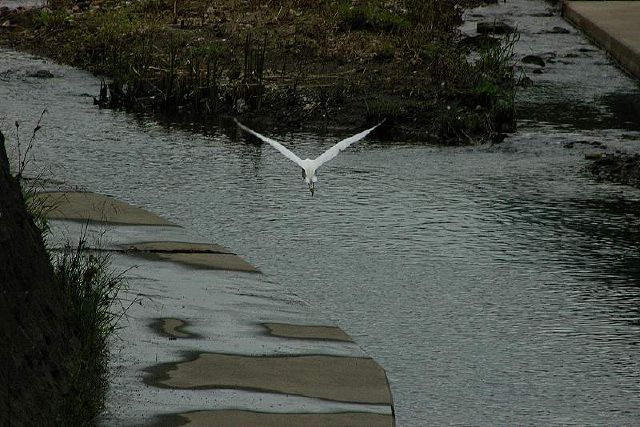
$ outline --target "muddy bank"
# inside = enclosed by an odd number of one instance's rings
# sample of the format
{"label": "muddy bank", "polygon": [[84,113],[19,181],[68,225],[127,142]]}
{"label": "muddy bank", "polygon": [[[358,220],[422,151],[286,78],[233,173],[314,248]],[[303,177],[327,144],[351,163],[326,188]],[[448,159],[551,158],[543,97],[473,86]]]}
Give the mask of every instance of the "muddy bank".
{"label": "muddy bank", "polygon": [[609,181],[640,188],[640,154],[614,153],[606,154],[592,162],[586,169],[594,175],[598,180]]}
{"label": "muddy bank", "polygon": [[0,132],[0,287],[2,294],[0,301],[0,385],[0,419],[2,425],[65,425],[67,420],[68,401],[66,397],[73,391],[69,363],[78,348],[77,341],[71,332],[68,317],[65,313],[62,290],[54,285],[54,273],[44,246],[40,232],[27,212],[19,183],[11,175],[4,145],[4,138]]}
{"label": "muddy bank", "polygon": [[[213,5],[199,0],[176,3],[166,0],[142,0],[134,2],[96,0],[83,2],[55,1],[45,9],[3,10],[0,21],[7,23],[0,32],[1,43],[15,48],[26,49],[112,78],[103,86],[96,102],[102,106],[185,114],[192,119],[240,115],[249,123],[323,128],[329,124],[353,127],[386,118],[389,136],[465,144],[514,129],[513,89],[514,80],[509,41],[480,45],[463,41],[459,31],[463,8],[474,3],[467,1],[425,2],[412,0],[381,2],[328,1],[319,5],[297,0],[280,0],[265,6],[228,0]],[[472,61],[466,56],[472,49],[479,52]]]}

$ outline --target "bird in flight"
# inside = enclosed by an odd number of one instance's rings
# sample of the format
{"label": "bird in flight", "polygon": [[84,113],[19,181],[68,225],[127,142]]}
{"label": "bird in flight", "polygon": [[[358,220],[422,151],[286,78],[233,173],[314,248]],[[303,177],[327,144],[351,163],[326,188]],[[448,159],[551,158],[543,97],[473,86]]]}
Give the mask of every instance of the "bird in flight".
{"label": "bird in flight", "polygon": [[315,190],[315,184],[317,181],[316,171],[321,165],[336,157],[342,151],[354,143],[366,137],[366,136],[385,121],[383,120],[375,126],[350,137],[342,140],[327,150],[315,159],[302,159],[295,154],[280,143],[272,139],[260,134],[241,124],[235,117],[234,120],[239,127],[245,131],[253,135],[272,146],[286,157],[299,165],[302,169],[302,176],[307,184],[312,196]]}

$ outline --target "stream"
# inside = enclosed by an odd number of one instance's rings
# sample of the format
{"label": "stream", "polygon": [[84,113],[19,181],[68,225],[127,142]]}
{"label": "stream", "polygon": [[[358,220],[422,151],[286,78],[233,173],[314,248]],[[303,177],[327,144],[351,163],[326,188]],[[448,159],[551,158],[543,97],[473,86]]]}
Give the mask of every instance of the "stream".
{"label": "stream", "polygon": [[[519,128],[501,144],[472,147],[445,147],[383,142],[370,138],[352,147],[320,170],[315,197],[311,198],[296,166],[270,147],[256,145],[233,126],[207,127],[161,122],[155,118],[95,108],[91,96],[97,94],[100,82],[88,73],[18,52],[0,48],[0,128],[15,141],[14,120],[21,121],[21,140],[25,143],[42,110],[47,108],[27,171],[116,197],[159,214],[237,252],[265,273],[265,279],[280,283],[334,320],[386,369],[392,386],[398,426],[451,425],[634,425],[640,420],[640,190],[596,181],[583,171],[585,153],[621,150],[640,153],[640,87],[558,15],[542,16],[551,6],[541,1],[517,0],[468,11],[463,31],[474,34],[475,21],[506,17],[522,33],[515,49],[516,59],[534,53],[547,61],[541,75],[524,68],[534,85],[518,92]],[[351,129],[323,136],[295,130],[274,135],[267,129],[259,130],[284,142],[302,156],[314,157],[340,139],[361,129]],[[55,77],[47,80],[28,76],[35,70],[48,69]],[[545,33],[555,26],[565,27],[570,33]]]}

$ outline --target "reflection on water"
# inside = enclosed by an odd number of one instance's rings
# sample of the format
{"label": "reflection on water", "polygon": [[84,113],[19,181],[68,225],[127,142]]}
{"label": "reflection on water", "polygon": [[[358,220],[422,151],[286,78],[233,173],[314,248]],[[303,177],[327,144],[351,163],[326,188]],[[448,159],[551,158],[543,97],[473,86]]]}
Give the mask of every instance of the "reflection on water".
{"label": "reflection on water", "polygon": [[551,123],[558,125],[569,125],[573,128],[588,130],[596,130],[606,128],[615,128],[636,131],[640,131],[640,93],[615,93],[605,95],[595,103],[593,99],[582,100],[570,99],[557,99],[549,98],[539,103],[525,103],[519,106],[519,114],[531,121]]}
{"label": "reflection on water", "polygon": [[637,91],[633,93],[613,93],[605,94],[600,101],[607,106],[612,116],[617,118],[622,124],[621,128],[640,131],[640,95]]}
{"label": "reflection on water", "polygon": [[[485,424],[632,425],[640,418],[640,360],[637,355],[640,328],[640,190],[595,182],[582,171],[584,154],[595,149],[586,143],[565,149],[566,143],[602,141],[611,149],[638,150],[640,135],[625,113],[625,99],[638,99],[636,86],[610,66],[601,66],[600,74],[615,75],[614,84],[567,93],[588,107],[579,114],[593,119],[591,126],[580,126],[569,120],[561,125],[521,121],[519,132],[500,145],[471,148],[446,148],[366,142],[358,144],[321,169],[317,196],[311,199],[296,167],[274,150],[249,142],[234,126],[191,132],[118,112],[97,110],[83,93],[95,93],[99,84],[87,74],[8,51],[0,51],[0,100],[0,124],[7,131],[15,119],[35,122],[44,105],[48,107],[41,140],[36,142],[34,167],[47,169],[52,176],[141,205],[228,246],[333,318],[389,371],[400,427],[439,424]],[[298,132],[282,132],[278,136],[303,156],[313,157],[353,130],[336,135],[320,136]],[[44,66],[58,77],[45,80],[25,78],[24,69]],[[597,112],[607,110],[616,118],[612,121],[599,121]],[[539,106],[541,98],[527,94],[530,104]]]}

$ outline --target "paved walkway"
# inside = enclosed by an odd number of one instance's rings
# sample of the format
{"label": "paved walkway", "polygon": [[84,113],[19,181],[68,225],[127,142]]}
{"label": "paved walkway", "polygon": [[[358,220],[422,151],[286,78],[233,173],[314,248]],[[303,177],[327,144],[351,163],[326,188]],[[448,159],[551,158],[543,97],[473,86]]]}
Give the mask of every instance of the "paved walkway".
{"label": "paved walkway", "polygon": [[563,6],[563,16],[581,30],[597,44],[609,52],[620,64],[624,68],[636,77],[640,79],[640,1],[564,1]]}
{"label": "paved walkway", "polygon": [[93,193],[69,191],[41,193],[38,200],[54,207],[50,212],[52,234],[48,241],[49,248],[62,248],[68,243],[75,246],[82,235],[97,250],[110,253],[113,270],[125,273],[128,285],[122,295],[124,304],[130,306],[113,347],[112,382],[104,424],[108,425],[273,426],[394,426],[392,399],[385,371],[361,350],[343,330],[328,323],[305,303],[268,280],[251,265],[222,246],[205,242],[195,234],[145,210]]}

